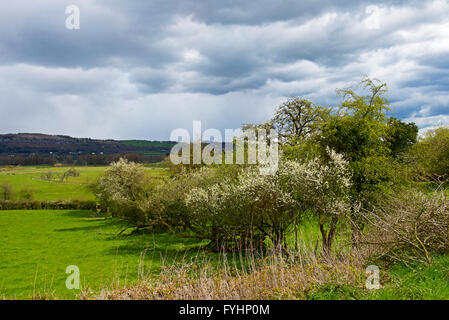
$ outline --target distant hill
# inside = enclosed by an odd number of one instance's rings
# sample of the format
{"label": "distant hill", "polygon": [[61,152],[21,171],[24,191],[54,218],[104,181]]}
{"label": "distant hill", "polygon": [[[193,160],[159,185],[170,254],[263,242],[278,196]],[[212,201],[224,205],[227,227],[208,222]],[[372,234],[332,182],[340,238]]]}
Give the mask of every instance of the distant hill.
{"label": "distant hill", "polygon": [[[127,141],[113,140],[102,140],[86,138],[77,138],[61,135],[50,135],[35,133],[21,133],[17,134],[0,134],[0,164],[11,164],[2,162],[6,157],[13,158],[26,158],[35,157],[54,158],[54,161],[64,161],[68,159],[75,162],[80,158],[85,159],[88,155],[91,160],[95,156],[102,159],[107,158],[129,155],[134,155],[134,158],[141,160],[140,162],[153,162],[162,158],[169,154],[174,142],[166,141],[126,140]],[[104,160],[102,163],[108,161]]]}

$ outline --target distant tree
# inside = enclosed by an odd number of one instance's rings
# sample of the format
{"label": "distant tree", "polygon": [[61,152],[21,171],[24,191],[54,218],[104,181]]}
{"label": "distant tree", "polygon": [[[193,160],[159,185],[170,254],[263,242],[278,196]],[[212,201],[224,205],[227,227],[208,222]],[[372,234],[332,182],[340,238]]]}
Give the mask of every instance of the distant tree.
{"label": "distant tree", "polygon": [[263,122],[265,123],[255,124],[251,123],[245,124],[242,126],[242,131],[244,132],[250,130],[256,130],[260,129],[265,130],[268,132],[272,129],[274,129],[274,126],[269,122]]}
{"label": "distant tree", "polygon": [[2,199],[5,200],[13,200],[15,193],[13,188],[8,182],[4,182],[2,185],[0,190]]}
{"label": "distant tree", "polygon": [[52,181],[54,176],[54,173],[50,171],[46,172],[41,174],[41,179],[44,180],[48,181]]}
{"label": "distant tree", "polygon": [[277,109],[274,116],[270,122],[271,126],[278,130],[282,142],[291,145],[295,145],[303,141],[307,137],[311,135],[327,117],[329,113],[329,109],[313,105],[311,101],[297,97],[291,97],[280,105]]}
{"label": "distant tree", "polygon": [[60,177],[61,181],[62,182],[67,181],[69,177],[78,177],[80,176],[80,172],[77,170],[73,168],[70,168],[70,169],[63,173],[64,174]]}

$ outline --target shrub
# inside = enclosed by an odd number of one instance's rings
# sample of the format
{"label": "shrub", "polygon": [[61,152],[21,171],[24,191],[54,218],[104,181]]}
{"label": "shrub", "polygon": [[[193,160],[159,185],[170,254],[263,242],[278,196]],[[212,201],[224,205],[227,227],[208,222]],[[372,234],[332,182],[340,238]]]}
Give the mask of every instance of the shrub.
{"label": "shrub", "polygon": [[231,179],[236,176],[241,169],[239,166],[224,166],[201,167],[196,169],[182,169],[175,175],[154,186],[151,191],[151,196],[146,199],[145,204],[148,219],[152,221],[153,225],[163,226],[175,233],[186,235],[192,232],[199,238],[211,239],[201,229],[197,229],[197,224],[193,218],[189,213],[188,207],[185,202],[186,195],[193,189],[200,187],[206,187],[222,181],[224,178]]}
{"label": "shrub", "polygon": [[34,199],[34,191],[32,189],[26,188],[22,188],[19,193],[19,197],[21,200],[25,200],[29,201]]}
{"label": "shrub", "polygon": [[322,233],[324,250],[329,253],[334,237],[339,219],[349,208],[347,192],[350,186],[347,164],[342,158],[333,151],[328,151],[329,160],[325,163],[318,158],[303,164],[294,161],[282,160],[276,173],[272,175],[261,175],[257,167],[246,166],[235,178],[228,178],[206,187],[192,188],[184,199],[188,208],[190,223],[193,232],[204,238],[210,239],[213,244],[218,248],[224,243],[239,240],[251,246],[259,245],[268,237],[275,246],[287,251],[286,238],[286,233],[289,227],[299,221],[302,213],[311,209],[319,216],[320,229]]}
{"label": "shrub", "polygon": [[352,186],[351,179],[351,174],[348,162],[344,160],[342,155],[338,154],[331,149],[327,149],[327,154],[325,159],[316,158],[307,162],[299,167],[295,175],[299,180],[291,187],[301,199],[305,208],[314,211],[318,217],[319,228],[321,233],[323,249],[326,254],[330,254],[331,249],[336,233],[339,220],[348,215],[351,207],[351,202],[349,196],[350,190]]}
{"label": "shrub", "polygon": [[143,165],[134,163],[122,158],[117,162],[113,162],[110,166],[104,173],[99,180],[96,189],[96,194],[101,206],[103,210],[111,210],[113,215],[121,219],[127,226],[141,228],[146,226],[148,221],[145,203],[148,198],[151,187],[150,182],[146,174]]}
{"label": "shrub", "polygon": [[446,194],[442,191],[435,192],[431,194],[426,194],[420,191],[413,190],[405,193],[393,196],[382,204],[375,207],[372,211],[364,213],[366,220],[370,222],[370,226],[369,231],[365,237],[365,243],[376,248],[380,253],[381,256],[392,259],[404,261],[408,259],[422,261],[431,262],[431,254],[436,253],[449,253],[449,202]]}
{"label": "shrub", "polygon": [[240,240],[246,244],[253,245],[253,240],[262,239],[267,236],[277,245],[282,244],[285,239],[285,230],[291,223],[295,214],[295,199],[283,187],[280,175],[267,176],[261,175],[257,167],[248,167],[239,174],[235,182],[228,179],[205,188],[201,187],[193,189],[187,194],[185,200],[188,207],[192,229],[198,234],[211,240],[213,245],[218,249],[227,243]]}
{"label": "shrub", "polygon": [[175,176],[154,186],[147,177],[142,166],[122,159],[112,165],[99,180],[96,193],[102,208],[111,208],[113,215],[121,219],[130,227],[138,228],[164,226],[170,230],[191,237],[210,240],[210,247],[219,251],[222,247],[243,246],[252,249],[263,248],[267,237],[273,245],[287,253],[286,233],[292,225],[297,225],[303,213],[311,210],[317,214],[325,252],[329,254],[335,234],[338,222],[349,208],[349,203],[347,195],[350,184],[348,165],[341,156],[328,149],[325,160],[318,158],[302,163],[296,161],[282,160],[276,173],[272,175],[262,175],[258,166],[242,166],[228,165],[201,167],[196,169],[182,170]]}

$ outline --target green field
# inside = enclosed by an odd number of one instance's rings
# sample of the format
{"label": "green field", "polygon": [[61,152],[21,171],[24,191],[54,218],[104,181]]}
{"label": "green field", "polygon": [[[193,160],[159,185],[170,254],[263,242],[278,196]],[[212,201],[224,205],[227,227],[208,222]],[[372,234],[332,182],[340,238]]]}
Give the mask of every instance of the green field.
{"label": "green field", "polygon": [[[144,277],[150,277],[158,274],[162,265],[194,261],[198,264],[217,261],[219,255],[198,248],[205,243],[197,240],[181,238],[168,233],[141,233],[118,236],[121,227],[116,220],[97,215],[88,211],[40,210],[30,211],[0,211],[0,227],[2,231],[2,240],[0,244],[0,298],[12,298],[25,299],[35,297],[66,299],[76,299],[81,290],[66,289],[66,268],[71,265],[76,265],[80,271],[81,287],[96,292],[105,287],[109,288],[128,285]],[[328,284],[318,287],[308,294],[308,299],[449,299],[449,259],[446,255],[434,258],[434,263],[430,266],[417,265],[413,267],[398,264],[388,268],[381,267],[381,280],[384,287],[380,290],[371,292],[357,287]],[[310,225],[308,230],[302,230],[301,235],[307,238],[313,231]]]}
{"label": "green field", "polygon": [[[121,285],[130,284],[142,276],[157,273],[163,260],[168,264],[198,255],[198,250],[190,250],[187,254],[185,249],[202,244],[195,240],[182,239],[168,233],[126,235],[117,237],[120,227],[114,219],[101,217],[87,211],[0,211],[0,227],[2,234],[0,245],[0,297],[19,298],[28,298],[39,294],[49,294],[53,297],[69,299],[75,299],[80,290],[68,290],[64,284],[68,275],[65,272],[68,265],[75,265],[79,267],[82,287],[97,290],[104,286]],[[206,255],[201,251],[200,255]]]}
{"label": "green field", "polygon": [[[80,172],[79,177],[71,177],[65,182],[61,182],[56,180],[52,181],[41,180],[42,173],[52,172],[55,174],[62,174],[70,168],[68,167],[44,167],[27,167],[5,168],[0,171],[0,185],[7,181],[13,188],[17,195],[21,190],[26,189],[32,190],[34,195],[35,200],[46,200],[50,201],[65,200],[94,200],[95,197],[90,187],[104,171],[107,167],[91,167],[83,166],[74,168]],[[167,175],[167,171],[162,168],[147,168],[149,175],[156,179],[161,178]]]}

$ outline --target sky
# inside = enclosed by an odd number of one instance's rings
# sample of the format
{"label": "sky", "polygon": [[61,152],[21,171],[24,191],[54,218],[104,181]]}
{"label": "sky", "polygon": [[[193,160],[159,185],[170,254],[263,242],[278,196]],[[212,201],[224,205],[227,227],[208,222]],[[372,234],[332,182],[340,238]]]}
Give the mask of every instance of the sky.
{"label": "sky", "polygon": [[[409,122],[415,122],[421,130],[449,124],[449,0],[404,1],[316,0],[299,1],[262,0],[258,1],[236,0],[225,1],[171,0],[15,0],[0,2],[0,133],[35,132],[107,139],[133,139],[168,140],[172,131],[180,127],[192,131],[192,120],[201,120],[202,128],[235,129],[246,123],[267,121],[280,103],[290,96],[300,96],[323,106],[337,106],[341,100],[335,93],[337,88],[355,87],[366,76],[379,79],[388,84],[391,115]],[[67,28],[66,19],[73,24],[71,12],[65,13],[68,5],[79,7],[79,29]]]}

